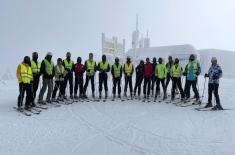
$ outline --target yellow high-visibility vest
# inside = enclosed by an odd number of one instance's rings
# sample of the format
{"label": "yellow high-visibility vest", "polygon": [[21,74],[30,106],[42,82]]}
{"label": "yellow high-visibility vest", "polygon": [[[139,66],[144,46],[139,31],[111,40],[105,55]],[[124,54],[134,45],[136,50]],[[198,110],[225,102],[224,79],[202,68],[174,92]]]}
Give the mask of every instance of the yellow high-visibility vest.
{"label": "yellow high-visibility vest", "polygon": [[126,64],[128,63],[124,64],[124,66],[125,70],[124,68],[125,74],[127,74],[127,76],[131,76],[132,71],[133,69],[133,65],[131,64]]}
{"label": "yellow high-visibility vest", "polygon": [[118,65],[114,64],[113,66],[114,76],[115,78],[120,77],[121,77],[121,66],[119,63]]}
{"label": "yellow high-visibility vest", "polygon": [[[55,68],[55,80],[58,81],[63,81],[64,79],[64,72],[65,70],[63,65],[59,66],[60,65],[56,65]],[[60,76],[63,75],[63,77]]]}
{"label": "yellow high-visibility vest", "polygon": [[179,78],[181,75],[181,66],[182,65],[178,64],[177,68],[176,65],[173,65],[171,69],[172,74],[172,78],[173,77]]}
{"label": "yellow high-visibility vest", "polygon": [[72,68],[74,64],[74,63],[71,59],[68,63],[68,60],[66,58],[64,61],[65,68],[71,70],[72,70]]}
{"label": "yellow high-visibility vest", "polygon": [[93,76],[95,73],[95,61],[91,60],[93,61],[88,60],[86,61],[87,63],[87,70],[89,70],[89,72],[87,72],[88,77],[89,76]]}
{"label": "yellow high-visibility vest", "polygon": [[18,81],[19,83],[22,82],[26,84],[30,84],[30,83],[32,80],[32,71],[31,67],[24,65],[26,64],[21,64],[21,70],[20,74],[21,76],[21,80]]}
{"label": "yellow high-visibility vest", "polygon": [[40,71],[41,65],[42,64],[38,62],[36,65],[36,63],[33,59],[31,62],[31,67],[32,71],[34,74],[38,74]]}
{"label": "yellow high-visibility vest", "polygon": [[165,64],[157,64],[155,68],[155,76],[160,79],[166,78],[167,73]]}
{"label": "yellow high-visibility vest", "polygon": [[52,61],[50,62],[46,59],[44,59],[45,65],[45,70],[48,75],[52,75],[53,71],[53,62]]}
{"label": "yellow high-visibility vest", "polygon": [[108,69],[108,65],[109,65],[107,61],[106,61],[104,64],[102,60],[100,63],[100,67],[99,65],[100,69],[104,70]]}

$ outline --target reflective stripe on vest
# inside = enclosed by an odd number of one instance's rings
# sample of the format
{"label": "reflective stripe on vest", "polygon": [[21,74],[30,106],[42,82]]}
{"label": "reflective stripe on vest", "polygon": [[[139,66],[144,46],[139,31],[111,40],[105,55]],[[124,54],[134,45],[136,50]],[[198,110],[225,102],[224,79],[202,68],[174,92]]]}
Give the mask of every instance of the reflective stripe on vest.
{"label": "reflective stripe on vest", "polygon": [[133,69],[133,65],[131,64],[124,64],[125,71],[124,69],[125,73],[126,74],[128,75],[126,76],[131,76],[131,74]]}
{"label": "reflective stripe on vest", "polygon": [[87,70],[89,70],[89,72],[87,72],[88,77],[89,76],[93,76],[95,72],[95,61],[91,60],[93,61],[88,60],[86,61],[87,63]]}
{"label": "reflective stripe on vest", "polygon": [[38,61],[36,65],[36,63],[33,59],[31,62],[31,66],[32,72],[38,74],[40,71],[41,65]]}
{"label": "reflective stripe on vest", "polygon": [[107,70],[108,68],[108,64],[107,60],[104,64],[101,60],[100,65],[101,66],[99,66],[101,70]]}
{"label": "reflective stripe on vest", "polygon": [[46,59],[44,59],[45,66],[45,70],[48,75],[52,75],[53,69],[53,62],[52,61],[50,62]]}
{"label": "reflective stripe on vest", "polygon": [[26,83],[29,84],[30,84],[30,83],[32,80],[32,72],[31,67],[24,65],[26,64],[21,64],[21,80],[18,81],[19,83],[22,82],[26,84]]}
{"label": "reflective stripe on vest", "polygon": [[72,68],[74,63],[71,59],[68,63],[68,60],[66,58],[64,61],[65,68],[71,70],[72,70]]}
{"label": "reflective stripe on vest", "polygon": [[198,64],[196,62],[192,62],[193,63],[189,63],[187,66],[187,76],[189,76],[190,68],[192,64],[193,66],[193,73],[194,77],[197,77],[196,73],[198,72]]}
{"label": "reflective stripe on vest", "polygon": [[114,76],[115,78],[120,77],[121,77],[121,66],[119,63],[118,65],[114,64],[113,66]]}
{"label": "reflective stripe on vest", "polygon": [[[55,72],[56,70],[55,76],[55,80],[58,81],[63,81],[64,79],[64,70],[65,72],[64,66],[60,65],[62,66],[56,65],[55,68],[56,69]],[[60,76],[63,75],[62,77]]]}
{"label": "reflective stripe on vest", "polygon": [[173,65],[172,68],[172,76],[174,77],[178,77],[176,78],[180,77],[181,73],[181,66],[179,63],[176,69],[176,65]]}
{"label": "reflective stripe on vest", "polygon": [[155,76],[159,78],[160,79],[162,79],[166,77],[166,68],[165,64],[157,64],[155,68]]}

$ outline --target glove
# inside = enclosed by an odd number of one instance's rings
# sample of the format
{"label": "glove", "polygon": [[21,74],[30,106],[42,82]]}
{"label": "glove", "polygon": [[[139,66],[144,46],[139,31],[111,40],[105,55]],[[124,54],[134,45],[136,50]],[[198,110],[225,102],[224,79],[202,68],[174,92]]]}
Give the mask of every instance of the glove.
{"label": "glove", "polygon": [[218,79],[220,78],[216,75],[213,75],[212,78],[214,80]]}
{"label": "glove", "polygon": [[87,69],[87,72],[90,72],[90,69]]}
{"label": "glove", "polygon": [[185,76],[187,76],[187,73],[185,72],[182,74]]}
{"label": "glove", "polygon": [[199,74],[199,72],[196,72],[197,77]]}
{"label": "glove", "polygon": [[205,78],[210,76],[206,73],[204,76]]}
{"label": "glove", "polygon": [[61,73],[61,75],[59,75],[59,78],[63,78],[64,77]]}

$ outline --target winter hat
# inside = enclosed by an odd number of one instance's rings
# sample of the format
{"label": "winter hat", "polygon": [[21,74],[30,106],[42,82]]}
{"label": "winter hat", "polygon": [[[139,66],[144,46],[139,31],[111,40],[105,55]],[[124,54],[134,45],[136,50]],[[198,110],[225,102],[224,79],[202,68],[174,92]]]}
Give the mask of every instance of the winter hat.
{"label": "winter hat", "polygon": [[217,61],[217,58],[216,57],[212,57],[211,61]]}
{"label": "winter hat", "polygon": [[53,52],[49,52],[48,51],[47,56],[53,56],[52,53]]}

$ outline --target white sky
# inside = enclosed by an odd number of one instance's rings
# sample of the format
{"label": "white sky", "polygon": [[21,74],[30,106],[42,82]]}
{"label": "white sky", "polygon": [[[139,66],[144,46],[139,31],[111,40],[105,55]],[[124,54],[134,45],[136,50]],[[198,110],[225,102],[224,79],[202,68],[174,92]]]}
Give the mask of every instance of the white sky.
{"label": "white sky", "polygon": [[33,50],[39,51],[41,57],[44,57],[47,51],[52,51],[56,57],[63,57],[68,50],[72,52],[72,56],[76,57],[80,55],[85,58],[90,51],[101,53],[101,33],[104,32],[110,37],[114,35],[119,37],[119,40],[126,38],[126,49],[131,48],[131,36],[132,32],[135,28],[135,16],[137,12],[140,17],[140,31],[145,34],[147,29],[149,29],[149,35],[151,39],[151,45],[156,46],[182,44],[193,44],[197,49],[212,48],[231,50],[235,50],[235,0],[115,0],[22,0],[0,0],[0,43],[1,63],[6,63],[10,61],[4,57],[12,57],[14,52],[13,63],[18,63],[22,59],[24,55],[30,55]]}

